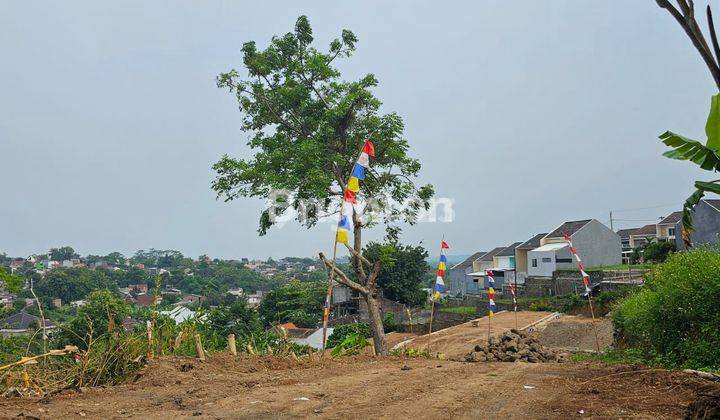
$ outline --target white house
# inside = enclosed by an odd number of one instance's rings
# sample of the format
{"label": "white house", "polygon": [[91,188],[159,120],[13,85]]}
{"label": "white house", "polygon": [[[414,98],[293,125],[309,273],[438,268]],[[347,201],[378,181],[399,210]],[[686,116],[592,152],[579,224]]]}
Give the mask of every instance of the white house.
{"label": "white house", "polygon": [[577,267],[564,236],[569,235],[573,244],[586,267],[619,265],[621,261],[622,246],[620,236],[605,225],[594,219],[569,221],[562,224],[540,240],[540,246],[528,252],[528,276],[550,277],[555,270],[570,270]]}

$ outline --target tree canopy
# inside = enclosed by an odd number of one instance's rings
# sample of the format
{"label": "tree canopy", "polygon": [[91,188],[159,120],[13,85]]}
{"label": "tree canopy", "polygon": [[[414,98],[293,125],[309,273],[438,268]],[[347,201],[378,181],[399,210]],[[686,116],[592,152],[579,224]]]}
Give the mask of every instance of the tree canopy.
{"label": "tree canopy", "polygon": [[343,30],[341,36],[331,41],[326,53],[313,47],[313,33],[307,17],[301,15],[296,22],[294,31],[273,39],[264,51],[253,41],[244,43],[242,49],[246,75],[234,69],[219,75],[216,84],[236,95],[243,116],[242,129],[251,134],[249,145],[255,155],[248,160],[225,156],[212,167],[218,173],[211,187],[227,201],[240,197],[270,197],[274,191],[288,191],[290,196],[276,200],[276,208],[261,213],[259,231],[263,235],[274,222],[273,216],[283,214],[289,207],[299,211],[296,220],[309,227],[325,214],[333,212],[365,138],[371,138],[375,143],[375,160],[361,187],[368,197],[387,198],[379,202],[387,205],[390,197],[397,202],[409,202],[409,206],[384,209],[391,219],[396,217],[413,222],[422,206],[427,207],[434,190],[429,184],[416,189],[412,180],[420,170],[419,161],[407,155],[409,144],[403,136],[404,125],[401,117],[393,112],[385,114],[380,112],[381,102],[370,90],[379,84],[374,74],[368,74],[356,81],[344,81],[335,65],[336,60],[350,57],[355,50],[358,39],[352,31]]}
{"label": "tree canopy", "polygon": [[261,303],[258,312],[267,325],[289,322],[293,322],[296,326],[309,328],[315,327],[318,321],[318,315],[322,310],[326,290],[326,282],[306,282],[292,281],[268,293]]}
{"label": "tree canopy", "polygon": [[72,247],[68,246],[64,246],[59,248],[51,248],[48,253],[51,260],[56,261],[61,261],[68,260],[81,257],[75,251]]}
{"label": "tree canopy", "polygon": [[426,260],[428,252],[421,246],[404,245],[393,242],[384,244],[371,241],[364,250],[365,257],[371,260],[383,262],[377,282],[378,286],[383,292],[383,297],[411,306],[421,305],[426,300],[427,294],[423,289],[428,267]]}

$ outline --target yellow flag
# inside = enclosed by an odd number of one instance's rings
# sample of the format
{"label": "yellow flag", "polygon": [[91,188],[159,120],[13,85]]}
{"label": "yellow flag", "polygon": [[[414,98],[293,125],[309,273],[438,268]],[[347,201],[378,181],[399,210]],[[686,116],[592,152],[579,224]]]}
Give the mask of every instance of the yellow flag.
{"label": "yellow flag", "polygon": [[355,192],[359,192],[359,182],[358,178],[354,177],[350,177],[348,181],[347,188],[349,190]]}
{"label": "yellow flag", "polygon": [[440,262],[438,265],[438,270],[444,270],[442,271],[446,270],[446,266],[444,262]]}
{"label": "yellow flag", "polygon": [[347,230],[343,229],[338,229],[337,231],[336,238],[337,242],[343,244],[348,244],[348,234]]}

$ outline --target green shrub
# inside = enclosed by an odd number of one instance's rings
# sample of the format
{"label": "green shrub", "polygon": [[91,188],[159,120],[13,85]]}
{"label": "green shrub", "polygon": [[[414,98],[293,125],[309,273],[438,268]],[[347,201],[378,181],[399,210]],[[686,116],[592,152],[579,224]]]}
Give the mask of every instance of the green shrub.
{"label": "green shrub", "polygon": [[720,368],[720,277],[720,253],[715,249],[702,248],[671,255],[665,263],[659,265],[647,274],[645,286],[620,302],[613,313],[613,323],[618,330],[623,344],[641,349],[670,366],[679,367],[716,369]]}
{"label": "green shrub", "polygon": [[655,242],[647,244],[644,248],[642,252],[642,256],[644,261],[649,262],[659,263],[664,262],[673,251],[675,251],[675,245],[671,242],[666,242]]}
{"label": "green shrub", "polygon": [[383,324],[384,332],[387,333],[395,331],[397,331],[398,327],[398,324],[392,312],[387,312],[389,313],[386,313],[383,319]]}
{"label": "green shrub", "polygon": [[530,304],[529,309],[531,311],[554,311],[555,307],[549,302],[545,300],[538,300],[540,301],[533,302]]}
{"label": "green shrub", "polygon": [[335,327],[332,334],[328,337],[326,345],[327,348],[332,348],[342,343],[346,337],[352,334],[358,334],[359,336],[367,339],[372,335],[368,324],[362,323],[355,323],[353,324],[347,324],[339,325]]}

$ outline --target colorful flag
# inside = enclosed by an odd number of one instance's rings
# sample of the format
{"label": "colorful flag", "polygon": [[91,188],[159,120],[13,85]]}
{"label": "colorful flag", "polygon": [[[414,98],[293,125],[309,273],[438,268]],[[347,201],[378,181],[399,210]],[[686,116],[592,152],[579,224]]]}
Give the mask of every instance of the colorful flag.
{"label": "colorful flag", "polygon": [[437,275],[433,295],[433,300],[438,301],[445,290],[445,285],[443,277],[446,270],[446,266],[447,258],[445,250],[450,248],[443,239],[441,243],[440,260],[438,266]]}
{"label": "colorful flag", "polygon": [[336,239],[338,243],[349,244],[350,219],[353,214],[353,204],[357,204],[357,194],[360,190],[359,181],[365,179],[365,169],[369,167],[369,156],[375,157],[374,146],[370,140],[366,140],[361,153],[356,163],[354,164],[352,172],[345,187],[343,197],[340,218],[337,228]]}
{"label": "colorful flag", "polygon": [[495,284],[494,273],[489,269],[486,273],[488,280],[488,287],[489,285],[488,296],[489,300],[488,307],[488,316],[491,317],[493,316],[495,311],[496,311],[496,307],[494,299],[495,295],[495,289],[494,291]]}

